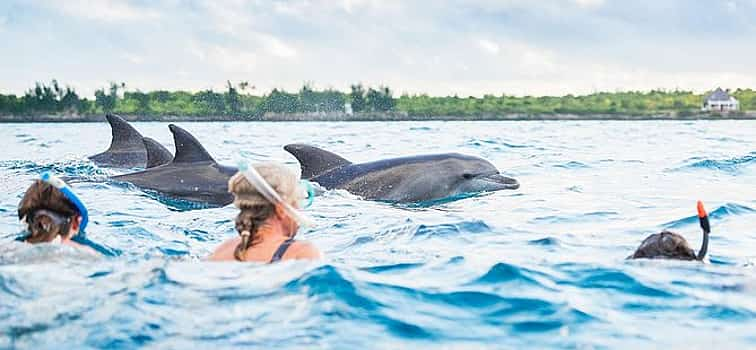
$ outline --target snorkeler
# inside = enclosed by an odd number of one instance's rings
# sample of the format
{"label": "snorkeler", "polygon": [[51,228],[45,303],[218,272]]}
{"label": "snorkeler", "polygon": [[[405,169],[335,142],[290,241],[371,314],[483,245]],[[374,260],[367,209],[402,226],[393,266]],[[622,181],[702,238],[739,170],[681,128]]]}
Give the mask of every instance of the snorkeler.
{"label": "snorkeler", "polygon": [[67,185],[60,179],[48,173],[44,173],[40,180],[36,180],[26,191],[18,207],[18,218],[25,224],[28,234],[18,239],[21,241],[34,244],[38,243],[55,242],[94,253],[97,251],[88,245],[88,242],[84,236],[84,231],[88,223],[88,212],[85,206]]}
{"label": "snorkeler", "polygon": [[240,166],[239,172],[229,179],[228,186],[229,190],[234,196],[234,205],[241,210],[236,219],[235,226],[239,236],[228,240],[220,245],[208,259],[212,261],[227,261],[232,260],[243,261],[266,262],[272,263],[280,260],[301,259],[316,259],[320,257],[318,249],[309,243],[295,240],[294,237],[300,225],[307,224],[308,219],[297,210],[304,198],[310,201],[303,206],[311,204],[313,194],[309,187],[301,185],[297,174],[283,165],[276,163],[261,163],[252,167]]}
{"label": "snorkeler", "polygon": [[637,259],[641,258],[660,259],[695,260],[703,261],[706,255],[708,248],[710,230],[710,226],[707,214],[701,201],[697,202],[697,208],[699,220],[703,233],[703,240],[701,248],[697,254],[689,245],[685,238],[678,234],[665,230],[660,233],[651,235],[645,239],[633,254],[627,259]]}

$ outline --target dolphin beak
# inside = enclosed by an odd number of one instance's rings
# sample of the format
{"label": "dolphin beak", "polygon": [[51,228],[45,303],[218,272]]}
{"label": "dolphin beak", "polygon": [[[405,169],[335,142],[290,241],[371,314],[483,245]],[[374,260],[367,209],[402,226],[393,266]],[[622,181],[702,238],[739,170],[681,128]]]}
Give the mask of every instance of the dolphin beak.
{"label": "dolphin beak", "polygon": [[497,185],[502,187],[502,189],[511,190],[517,190],[520,186],[519,182],[516,179],[504,176],[500,174],[493,174],[490,175],[479,177],[479,179],[487,182],[494,183]]}

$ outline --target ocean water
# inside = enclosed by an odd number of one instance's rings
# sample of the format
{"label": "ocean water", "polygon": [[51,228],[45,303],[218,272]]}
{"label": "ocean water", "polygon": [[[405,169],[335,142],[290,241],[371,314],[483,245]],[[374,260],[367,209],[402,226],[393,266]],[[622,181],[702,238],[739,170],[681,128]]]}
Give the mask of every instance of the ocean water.
{"label": "ocean water", "polygon": [[[357,162],[406,155],[454,151],[484,157],[522,184],[519,190],[486,194],[430,205],[402,205],[365,201],[339,190],[319,194],[309,212],[318,225],[298,234],[324,251],[324,260],[316,262],[288,262],[272,265],[203,262],[204,258],[223,240],[233,236],[234,207],[197,210],[123,184],[108,183],[107,176],[128,171],[96,167],[85,157],[106,149],[110,140],[108,124],[1,124],[0,132],[0,348],[329,348],[583,348],[755,348],[756,338],[756,125],[753,121],[613,122],[426,122],[372,123],[181,123],[221,162],[276,160],[298,165],[281,147],[297,141],[317,145]],[[118,252],[118,256],[95,258],[52,245],[33,246],[12,242],[21,229],[15,209],[26,187],[46,169],[85,181],[72,185],[92,211],[88,237]],[[683,234],[697,250],[702,239],[694,208],[700,198],[711,213],[712,232],[708,263],[668,261],[625,261],[645,236],[667,228]],[[166,123],[135,123],[142,134],[173,145]]]}

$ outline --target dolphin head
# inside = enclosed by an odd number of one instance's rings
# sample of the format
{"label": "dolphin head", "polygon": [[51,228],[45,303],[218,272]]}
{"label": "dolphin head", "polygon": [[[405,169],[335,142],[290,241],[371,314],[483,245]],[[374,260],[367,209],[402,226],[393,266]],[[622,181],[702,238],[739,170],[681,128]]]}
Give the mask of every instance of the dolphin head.
{"label": "dolphin head", "polygon": [[417,163],[409,163],[401,167],[401,171],[404,175],[402,183],[393,187],[394,195],[389,197],[407,201],[420,201],[440,199],[465,194],[519,189],[519,183],[516,179],[504,176],[499,171],[493,164],[481,158],[460,154],[452,153],[420,157],[416,158]]}
{"label": "dolphin head", "polygon": [[485,192],[504,190],[514,190],[519,188],[519,183],[516,179],[502,175],[494,165],[483,159],[475,157],[454,154],[454,165],[446,175],[456,177],[454,192],[458,194],[466,193]]}

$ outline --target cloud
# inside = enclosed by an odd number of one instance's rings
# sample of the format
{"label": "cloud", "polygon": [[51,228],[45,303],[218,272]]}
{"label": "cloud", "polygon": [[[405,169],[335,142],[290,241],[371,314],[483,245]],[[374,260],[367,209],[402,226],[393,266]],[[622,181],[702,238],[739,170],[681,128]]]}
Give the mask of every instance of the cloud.
{"label": "cloud", "polygon": [[138,54],[132,53],[124,53],[120,55],[123,59],[133,64],[140,64],[144,63],[145,59],[144,57]]}
{"label": "cloud", "polygon": [[150,9],[142,8],[132,5],[125,1],[107,0],[90,1],[82,0],[67,0],[65,1],[48,1],[46,4],[60,11],[66,15],[78,17],[84,19],[106,22],[137,21],[153,20],[161,17],[157,11]]}
{"label": "cloud", "polygon": [[272,35],[264,34],[259,34],[257,39],[268,53],[274,56],[282,58],[292,58],[297,55],[297,50],[287,44],[278,38]]}
{"label": "cloud", "polygon": [[257,53],[231,47],[226,47],[221,45],[205,44],[191,41],[188,45],[188,51],[200,61],[206,64],[217,66],[222,72],[231,73],[255,73],[255,65],[258,60]]}
{"label": "cloud", "polygon": [[477,42],[478,45],[484,52],[495,55],[499,53],[500,49],[499,45],[493,42],[486,39],[478,39]]}
{"label": "cloud", "polygon": [[600,0],[448,0],[441,5],[434,1],[326,0],[257,1],[235,0],[222,1],[128,0],[41,2],[9,0],[0,2],[0,31],[5,49],[12,54],[0,55],[0,76],[4,77],[2,88],[21,93],[37,80],[59,79],[86,93],[103,86],[110,80],[126,82],[129,87],[147,90],[159,88],[194,90],[223,85],[227,80],[252,82],[260,93],[275,88],[298,89],[304,81],[313,81],[317,86],[348,89],[350,83],[388,84],[398,92],[465,95],[508,94],[553,95],[590,92],[598,90],[679,88],[703,91],[719,84],[728,87],[756,87],[756,68],[749,59],[756,56],[756,47],[749,44],[756,35],[756,1],[730,0],[717,5],[681,0],[604,1]]}
{"label": "cloud", "polygon": [[573,0],[578,6],[588,8],[592,8],[599,7],[603,5],[604,5],[604,0]]}

